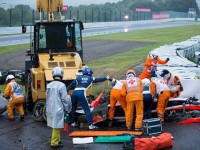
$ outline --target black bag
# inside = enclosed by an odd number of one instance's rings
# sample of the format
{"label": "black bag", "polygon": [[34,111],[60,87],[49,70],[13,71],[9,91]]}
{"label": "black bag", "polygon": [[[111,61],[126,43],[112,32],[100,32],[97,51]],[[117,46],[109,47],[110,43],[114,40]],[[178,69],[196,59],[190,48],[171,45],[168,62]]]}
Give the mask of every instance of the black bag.
{"label": "black bag", "polygon": [[124,142],[123,145],[123,149],[126,150],[133,150],[134,148],[134,139],[132,139],[132,140],[128,142]]}

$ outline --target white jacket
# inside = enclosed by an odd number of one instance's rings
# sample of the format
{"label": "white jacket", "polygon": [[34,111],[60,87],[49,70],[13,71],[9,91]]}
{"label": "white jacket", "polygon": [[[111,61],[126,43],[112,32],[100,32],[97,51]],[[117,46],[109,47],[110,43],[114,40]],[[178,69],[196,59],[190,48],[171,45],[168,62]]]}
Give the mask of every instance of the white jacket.
{"label": "white jacket", "polygon": [[64,126],[64,116],[65,112],[68,112],[68,114],[71,110],[72,105],[71,103],[71,99],[69,95],[67,94],[67,90],[65,84],[59,81],[52,81],[51,83],[47,84],[46,97],[46,108],[47,122],[47,126],[54,128],[63,128]]}

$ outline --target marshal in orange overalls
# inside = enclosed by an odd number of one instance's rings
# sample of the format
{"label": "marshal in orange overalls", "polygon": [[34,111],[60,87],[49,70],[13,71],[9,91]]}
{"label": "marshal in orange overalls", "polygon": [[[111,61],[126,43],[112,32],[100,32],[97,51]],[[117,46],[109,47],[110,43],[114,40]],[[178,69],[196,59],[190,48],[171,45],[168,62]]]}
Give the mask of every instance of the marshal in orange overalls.
{"label": "marshal in orange overalls", "polygon": [[127,78],[125,84],[123,84],[121,94],[122,92],[122,95],[126,96],[127,107],[126,116],[126,123],[127,129],[131,129],[132,125],[133,117],[134,107],[136,110],[135,109],[136,113],[135,128],[135,129],[139,129],[142,127],[143,111],[143,97],[142,93],[143,89],[143,84],[141,80],[135,76],[135,74],[134,70],[128,70],[126,76],[127,74]]}
{"label": "marshal in orange overalls", "polygon": [[183,89],[182,85],[178,76],[171,75],[173,74],[168,71],[169,70],[164,69],[160,75],[162,77],[163,77],[164,80],[170,89],[170,97],[176,98],[176,97],[180,96],[180,94],[183,90]]}
{"label": "marshal in orange overalls", "polygon": [[140,76],[139,77],[141,80],[145,78],[151,79],[150,78],[153,71],[156,71],[157,64],[166,64],[168,61],[168,59],[164,60],[159,59],[158,56],[153,58],[152,57],[148,57],[146,60],[144,66],[145,64],[145,66]]}
{"label": "marshal in orange overalls", "polygon": [[168,103],[170,96],[170,91],[167,85],[162,79],[159,79],[156,77],[152,78],[151,79],[150,87],[152,96],[155,97],[156,93],[158,96],[157,108],[157,112],[158,118],[162,121],[164,121],[164,117],[165,109]]}
{"label": "marshal in orange overalls", "polygon": [[8,112],[8,116],[10,120],[13,120],[14,118],[14,107],[16,108],[19,113],[20,117],[20,120],[24,115],[23,103],[24,101],[24,96],[20,87],[19,84],[18,85],[14,79],[10,81],[7,85],[4,92],[4,97],[8,99],[9,99],[8,105],[7,106]]}
{"label": "marshal in orange overalls", "polygon": [[111,90],[110,95],[110,108],[108,114],[108,118],[111,122],[113,120],[115,111],[115,106],[117,102],[119,102],[124,111],[125,115],[126,113],[127,105],[126,101],[126,97],[124,95],[123,97],[121,93],[123,82],[124,84],[125,80],[118,80],[112,79],[115,80],[111,82],[115,82],[115,84]]}

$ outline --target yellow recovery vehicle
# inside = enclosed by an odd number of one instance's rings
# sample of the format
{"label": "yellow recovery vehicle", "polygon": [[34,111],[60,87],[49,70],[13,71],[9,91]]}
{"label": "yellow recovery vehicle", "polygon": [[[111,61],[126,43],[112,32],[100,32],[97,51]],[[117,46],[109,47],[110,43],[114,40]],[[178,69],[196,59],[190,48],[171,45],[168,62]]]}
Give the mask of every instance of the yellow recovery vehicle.
{"label": "yellow recovery vehicle", "polygon": [[[64,72],[63,82],[67,85],[76,78],[76,74],[82,67],[83,56],[82,37],[83,23],[80,21],[71,20],[69,21],[63,21],[61,15],[63,4],[62,0],[37,0],[37,10],[40,14],[40,20],[34,22],[34,33],[32,42],[30,50],[27,51],[27,55],[31,58],[25,61],[25,88],[26,104],[27,108],[33,112],[33,116],[35,120],[39,121],[46,120],[46,109],[45,105],[46,93],[46,85],[53,80],[52,75],[52,69],[58,66],[62,68]],[[57,13],[60,19],[54,21],[54,13]],[[43,20],[43,13],[47,13],[47,20]],[[26,27],[22,25],[22,31],[26,32]]]}

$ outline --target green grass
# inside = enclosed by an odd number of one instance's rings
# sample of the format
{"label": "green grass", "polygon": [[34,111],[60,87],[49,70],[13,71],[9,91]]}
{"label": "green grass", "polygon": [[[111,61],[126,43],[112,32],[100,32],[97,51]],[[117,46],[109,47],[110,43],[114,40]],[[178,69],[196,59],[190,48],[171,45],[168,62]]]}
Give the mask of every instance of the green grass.
{"label": "green grass", "polygon": [[144,62],[149,51],[150,51],[162,45],[167,44],[171,44],[176,42],[180,42],[188,39],[192,37],[200,34],[200,26],[198,25],[191,25],[193,26],[178,27],[174,27],[158,29],[145,30],[139,31],[135,31],[124,33],[118,33],[106,35],[102,35],[83,38],[86,40],[117,40],[132,41],[151,42],[155,42],[154,44],[141,48],[135,49],[125,53],[122,53],[108,57],[93,61],[90,61],[87,65],[94,69],[97,74],[103,74],[113,72],[113,75],[117,76],[116,73],[120,74],[124,74],[124,70],[126,70]]}
{"label": "green grass", "polygon": [[0,46],[0,54],[4,54],[7,53],[21,50],[30,49],[30,44],[20,44],[18,45],[4,46]]}
{"label": "green grass", "polygon": [[165,28],[157,29],[153,29],[134,31],[129,32],[113,33],[115,34],[102,35],[87,37],[83,38],[86,40],[113,40],[132,41],[153,42],[162,43],[169,43],[167,44],[173,43],[176,41],[182,41],[187,39],[191,37],[192,36],[197,35],[200,33],[199,28],[200,30],[200,26],[198,25],[190,25],[192,26],[174,27]]}
{"label": "green grass", "polygon": [[[200,26],[198,25],[191,25],[193,26],[175,27],[166,28],[158,29],[153,29],[136,31],[120,33],[111,34],[105,35],[101,35],[88,37],[84,37],[84,40],[103,40],[132,41],[151,42],[155,42],[154,44],[144,47],[133,50],[127,51],[129,52],[117,54],[112,56],[103,58],[98,60],[91,61],[86,64],[87,65],[93,69],[95,77],[99,77],[109,75],[117,79],[122,79],[128,69],[133,69],[138,65],[144,62],[149,51],[150,51],[162,45],[167,44],[171,44],[176,42],[180,42],[188,39],[192,37],[193,36],[200,35]],[[8,52],[25,49],[29,47],[29,44],[24,44],[16,46],[0,47],[0,54],[2,54],[2,50],[4,53]],[[104,82],[105,83],[100,83],[96,84],[93,88],[93,93],[100,93],[103,89],[107,89],[107,93],[111,87],[110,83]]]}
{"label": "green grass", "polygon": [[[121,41],[119,40],[130,41],[152,42],[155,42],[155,44],[133,50],[131,50],[128,52],[115,55],[101,59],[93,61],[88,62],[86,65],[90,66],[94,71],[94,76],[98,77],[100,76],[104,76],[108,74],[112,77],[116,78],[117,79],[123,79],[125,74],[128,69],[133,69],[138,65],[144,62],[147,56],[148,52],[162,45],[167,44],[172,44],[176,42],[180,42],[188,39],[192,37],[193,36],[200,35],[200,26],[198,25],[191,25],[193,26],[178,27],[174,27],[158,29],[145,30],[139,31],[135,31],[124,33],[118,33],[106,35],[102,35],[83,38],[86,40],[116,40]],[[108,89],[107,92],[109,91],[110,87],[107,83],[101,84],[99,82],[98,87],[94,86],[93,91],[95,93],[100,93],[103,88]]]}
{"label": "green grass", "polygon": [[[7,83],[3,84],[0,84],[0,89],[1,93],[3,93],[7,85]],[[18,79],[16,79],[16,81],[20,86],[22,89],[23,93],[25,93],[25,86],[20,83]]]}

